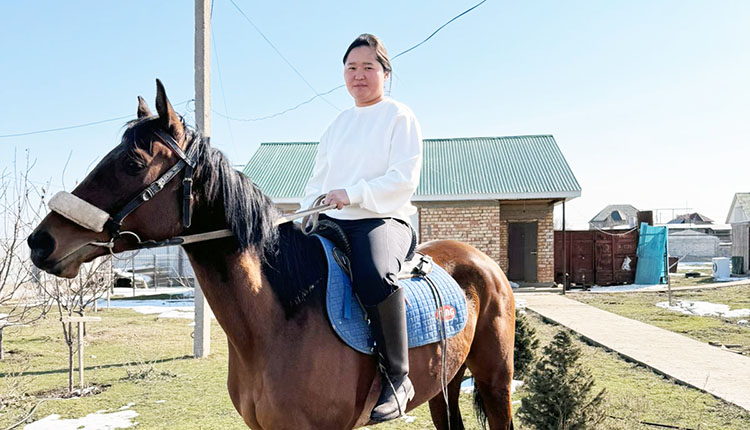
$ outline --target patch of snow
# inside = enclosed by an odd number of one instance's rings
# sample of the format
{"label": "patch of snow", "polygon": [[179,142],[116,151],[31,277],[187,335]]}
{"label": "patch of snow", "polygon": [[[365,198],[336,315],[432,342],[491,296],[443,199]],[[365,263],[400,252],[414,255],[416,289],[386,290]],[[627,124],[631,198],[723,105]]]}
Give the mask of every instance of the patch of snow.
{"label": "patch of snow", "polygon": [[609,286],[605,287],[596,285],[592,286],[589,291],[598,293],[617,292],[638,291],[642,291],[657,290],[665,288],[667,286],[660,284],[628,284],[624,285]]}
{"label": "patch of snow", "polygon": [[159,404],[164,403],[167,401],[165,400],[159,400],[155,402],[155,403]]}
{"label": "patch of snow", "polygon": [[127,404],[126,405],[121,407],[120,410],[124,410],[128,409],[136,404],[132,402]]}
{"label": "patch of snow", "polygon": [[60,419],[60,415],[53,414],[25,426],[23,430],[109,430],[126,428],[130,428],[137,424],[131,421],[134,418],[140,414],[132,410],[125,411],[110,413],[92,413],[82,418],[72,419]]}
{"label": "patch of snow", "polygon": [[655,305],[665,309],[679,312],[687,315],[710,316],[717,316],[729,318],[733,318],[746,317],[750,316],[750,309],[745,308],[743,309],[730,310],[729,306],[724,304],[718,304],[701,301],[688,301],[680,300],[673,306],[669,306],[669,302],[660,302]]}
{"label": "patch of snow", "polygon": [[187,312],[183,311],[176,310],[172,310],[172,311],[165,312],[158,315],[159,318],[178,318],[193,319],[194,317],[194,311]]}
{"label": "patch of snow", "polygon": [[[473,393],[474,389],[474,378],[470,377],[462,381],[460,391],[464,393]],[[515,392],[516,390],[524,385],[524,381],[518,380],[513,380],[511,384],[511,394]]]}
{"label": "patch of snow", "polygon": [[401,417],[403,421],[407,423],[411,423],[415,421],[416,419],[416,417],[408,415],[405,415]]}
{"label": "patch of snow", "polygon": [[[128,307],[139,313],[146,314],[158,314],[157,318],[176,318],[193,319],[195,310],[194,306],[165,307],[161,306],[151,306],[144,305],[140,306],[136,306]],[[212,312],[208,312],[211,318],[216,319]]]}
{"label": "patch of snow", "polygon": [[[130,308],[139,313],[146,314],[161,314],[166,313],[164,307],[156,306],[134,306]],[[168,311],[194,312],[194,307],[173,307]]]}

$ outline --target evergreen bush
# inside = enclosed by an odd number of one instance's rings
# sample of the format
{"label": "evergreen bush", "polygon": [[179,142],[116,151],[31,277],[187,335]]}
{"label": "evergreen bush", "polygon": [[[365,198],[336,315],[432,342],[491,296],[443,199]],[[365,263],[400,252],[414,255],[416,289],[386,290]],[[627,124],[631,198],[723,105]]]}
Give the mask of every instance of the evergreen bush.
{"label": "evergreen bush", "polygon": [[518,416],[521,421],[530,428],[538,430],[579,430],[594,429],[605,417],[603,409],[604,389],[593,395],[594,380],[589,371],[578,362],[581,355],[581,349],[573,343],[570,335],[565,331],[560,330],[554,337],[551,343],[544,347],[542,356],[536,363],[526,379],[525,390],[528,394],[522,401]]}
{"label": "evergreen bush", "polygon": [[515,337],[514,346],[514,379],[521,379],[527,374],[530,366],[534,361],[539,344],[539,341],[536,336],[536,330],[528,322],[524,312],[516,309]]}

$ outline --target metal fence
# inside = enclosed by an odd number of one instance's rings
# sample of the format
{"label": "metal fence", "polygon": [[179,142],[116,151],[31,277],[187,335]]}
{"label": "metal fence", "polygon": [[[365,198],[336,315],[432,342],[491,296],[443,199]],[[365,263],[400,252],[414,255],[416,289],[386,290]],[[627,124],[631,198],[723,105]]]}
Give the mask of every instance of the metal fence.
{"label": "metal fence", "polygon": [[[194,287],[196,282],[194,273],[184,250],[178,246],[164,248],[146,249],[138,251],[129,251],[118,255],[113,264],[116,283],[118,278],[127,280],[129,278],[136,283],[135,287],[145,287],[150,288],[183,286]],[[126,286],[127,281],[121,282],[119,286]]]}

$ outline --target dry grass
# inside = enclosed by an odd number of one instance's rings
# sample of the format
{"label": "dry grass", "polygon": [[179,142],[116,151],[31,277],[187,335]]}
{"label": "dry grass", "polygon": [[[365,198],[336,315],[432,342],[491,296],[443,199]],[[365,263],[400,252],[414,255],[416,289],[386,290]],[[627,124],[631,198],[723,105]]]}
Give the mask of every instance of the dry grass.
{"label": "dry grass", "polygon": [[[80,417],[99,410],[115,411],[131,402],[139,415],[136,420],[140,429],[246,429],[230,401],[226,389],[227,356],[226,340],[217,324],[212,325],[212,355],[206,359],[196,360],[189,357],[192,351],[191,328],[184,319],[161,319],[127,310],[100,312],[103,321],[89,325],[86,352],[86,382],[108,388],[99,394],[66,400],[52,400],[41,403],[32,418],[39,419],[53,413],[69,418]],[[680,386],[599,348],[583,345],[585,365],[592,369],[598,386],[607,389],[610,419],[606,420],[603,429],[653,429],[637,422],[648,421],[697,429],[750,429],[750,415],[697,390]],[[47,394],[57,392],[67,384],[65,347],[62,342],[59,323],[50,318],[31,327],[8,330],[5,337],[6,348],[12,352],[0,365],[0,396],[4,405],[0,410],[0,429],[16,422]],[[398,420],[373,427],[381,430],[433,429],[428,407],[423,405],[410,413],[411,421]],[[463,394],[460,401],[467,430],[480,430],[474,418],[470,395]],[[543,345],[549,340],[557,328],[530,317]],[[513,397],[519,400],[522,392]],[[335,387],[335,376],[330,383]]]}

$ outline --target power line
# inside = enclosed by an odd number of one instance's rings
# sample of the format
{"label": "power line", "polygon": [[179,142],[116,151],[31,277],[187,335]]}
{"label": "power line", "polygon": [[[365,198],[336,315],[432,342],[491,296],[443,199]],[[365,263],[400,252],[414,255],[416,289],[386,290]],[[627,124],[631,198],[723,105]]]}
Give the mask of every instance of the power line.
{"label": "power line", "polygon": [[229,0],[232,4],[247,21],[273,49],[289,66],[300,78],[316,95],[316,97],[320,97],[336,110],[340,112],[342,110],[329,101],[312,86],[292,64],[265,35],[257,26],[242,10],[235,2],[234,0]]}
{"label": "power line", "polygon": [[[113,118],[97,121],[81,124],[55,128],[25,132],[12,134],[0,135],[0,138],[6,138],[26,136],[40,134],[73,129],[86,127],[100,124],[110,122],[121,120],[134,117],[132,114]],[[189,103],[193,99],[175,104],[175,106],[180,106],[180,105]]]}
{"label": "power line", "polygon": [[[216,114],[230,120],[248,122],[252,122],[270,119],[283,115],[313,101],[317,98],[331,93],[334,91],[344,87],[346,85],[340,85],[321,94],[317,94],[311,98],[298,104],[295,106],[273,114],[261,117],[249,118],[239,118],[231,117],[218,111],[212,110]],[[391,58],[393,60],[417,48],[426,42],[445,27],[462,16],[470,12],[485,3],[488,0],[482,0],[482,1],[452,18],[438,28],[426,38],[422,41],[411,47],[397,54]],[[234,5],[233,0],[231,0]]]}
{"label": "power line", "polygon": [[395,59],[404,54],[420,46],[426,42],[430,39],[441,30],[448,25],[462,16],[466,14],[480,6],[488,0],[482,0],[481,2],[466,10],[445,23],[437,29],[425,39],[417,44],[408,49],[397,54],[391,59]]}
{"label": "power line", "polygon": [[[224,118],[234,121],[253,122],[271,119],[295,110],[313,101],[319,97],[323,98],[329,104],[340,111],[340,109],[333,105],[326,99],[322,97],[344,87],[346,85],[340,85],[327,91],[322,93],[318,93],[291,64],[252,22],[236,4],[233,0],[230,0],[238,10],[273,48],[315,93],[314,96],[294,106],[270,115],[252,118],[240,118],[232,117],[216,110],[211,111]],[[132,115],[125,116],[92,122],[64,127],[4,135],[0,135],[0,138],[18,137],[66,130],[91,126],[95,125],[124,119],[132,117]],[[448,25],[469,12],[484,4],[487,0],[482,1],[452,18],[437,29],[424,40],[392,57],[393,60],[415,49],[423,44]],[[177,104],[177,105],[186,104],[192,101],[192,99]]]}
{"label": "power line", "polygon": [[291,107],[277,113],[261,117],[251,118],[241,118],[231,117],[220,112],[215,110],[211,111],[222,117],[234,121],[249,122],[253,122],[265,120],[277,117],[299,108],[300,107],[313,101],[320,96],[329,94],[339,89],[344,87],[346,85],[340,85],[326,92],[319,95],[316,95],[300,103],[293,107]]}
{"label": "power line", "polygon": [[[225,111],[228,112],[226,98],[221,71],[218,51],[217,46],[216,38],[212,27],[211,31],[214,50],[221,92]],[[232,147],[234,147],[234,138],[230,120],[227,120],[227,124],[231,141]],[[212,9],[213,7],[213,1],[212,3]]]}
{"label": "power line", "polygon": [[0,135],[0,138],[5,138],[18,137],[39,134],[60,131],[91,126],[104,123],[109,122],[120,120],[132,117],[132,115],[124,116],[113,118],[92,122],[81,124],[63,127],[48,129],[26,132],[12,134]]}

